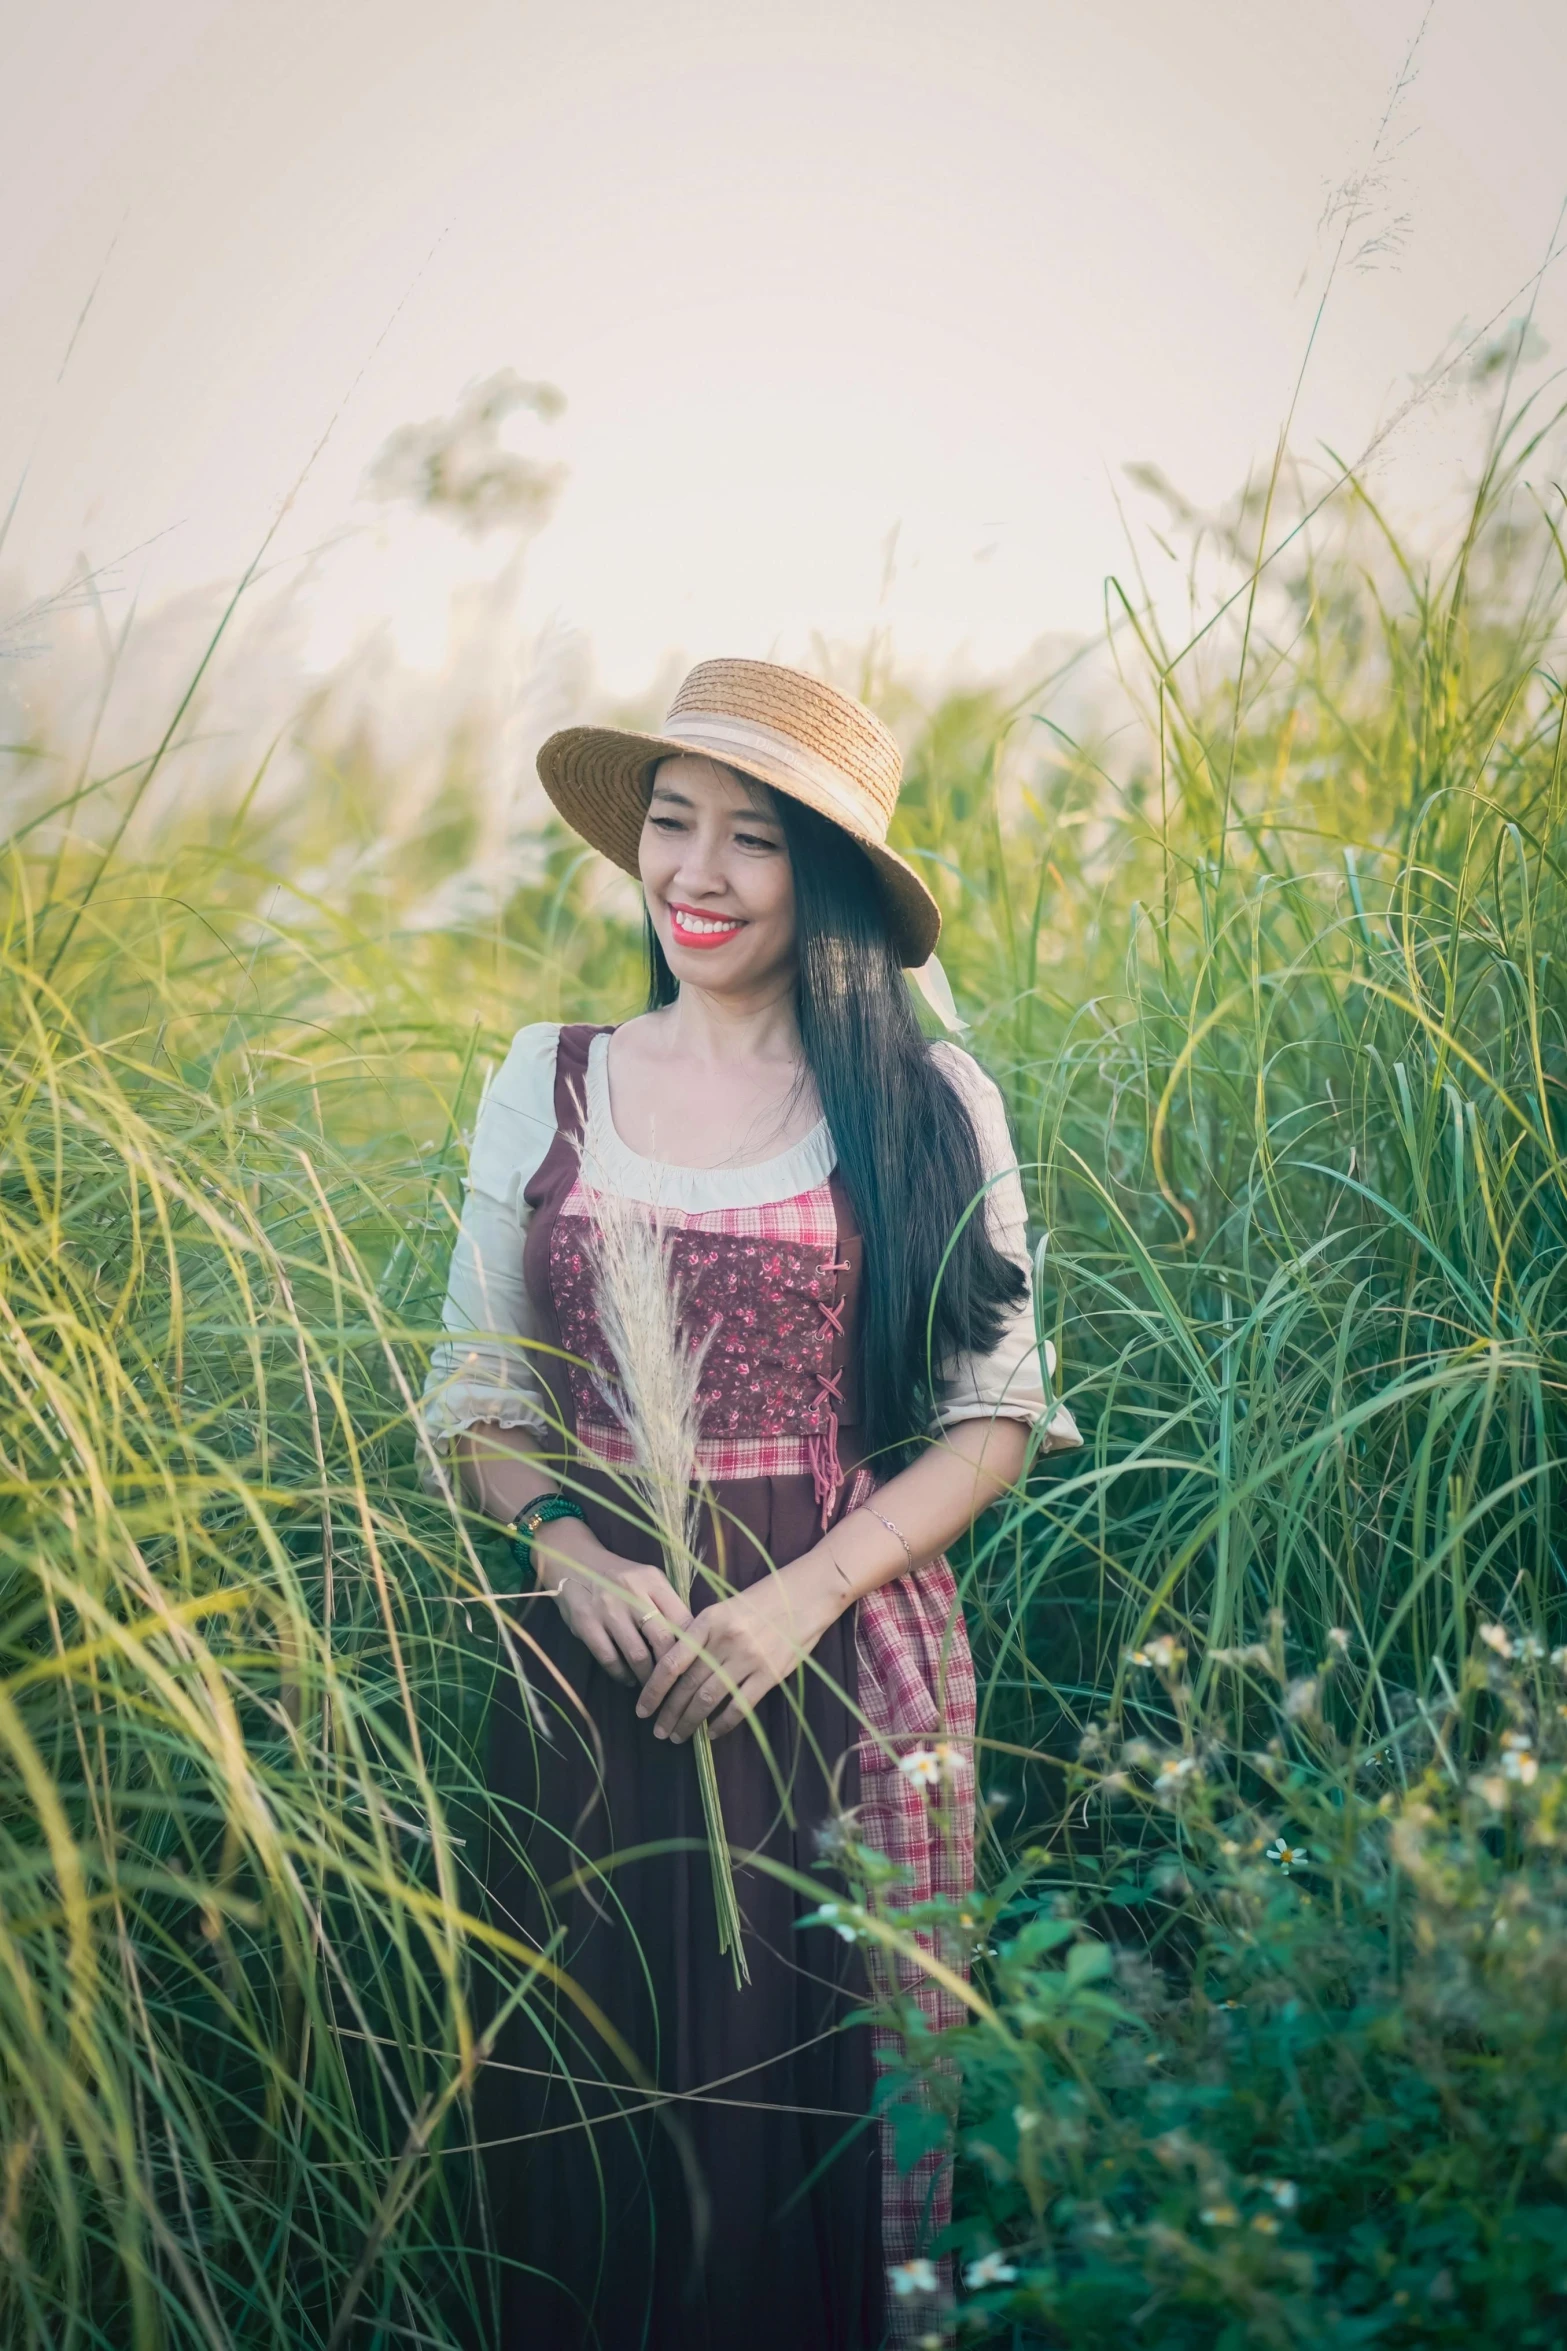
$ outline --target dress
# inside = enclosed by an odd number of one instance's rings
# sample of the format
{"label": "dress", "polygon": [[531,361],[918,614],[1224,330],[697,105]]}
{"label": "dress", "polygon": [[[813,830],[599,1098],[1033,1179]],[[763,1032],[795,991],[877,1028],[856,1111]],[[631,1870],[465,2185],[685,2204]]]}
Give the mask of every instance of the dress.
{"label": "dress", "polygon": [[[944,2217],[945,2168],[933,2158],[907,2180],[892,2169],[871,2116],[876,2062],[861,1947],[798,1920],[839,1887],[818,1869],[820,1832],[835,1813],[856,1812],[861,1836],[908,1866],[907,1896],[964,1890],[972,1862],[973,1672],[950,1569],[937,1559],[840,1616],[802,1671],[714,1750],[729,1841],[753,1859],[736,1872],[752,1981],[738,1989],[719,1946],[693,1752],[659,1741],[547,1601],[524,1605],[535,1715],[504,1677],[489,1726],[489,1778],[500,1824],[482,1864],[490,1913],[570,1980],[538,1985],[504,2020],[475,2100],[502,2289],[487,2343],[499,2351],[876,2351],[906,2314],[886,2306],[885,2266],[912,2254]],[[798,1556],[872,1488],[860,1458],[853,1358],[861,1240],[826,1137],[766,1165],[795,1188],[714,1208],[661,1199],[687,1330],[705,1337],[699,1469],[712,1500],[701,1551],[731,1590]],[[657,1563],[658,1548],[627,1500],[628,1445],[592,1368],[609,1362],[595,1307],[594,1192],[618,1181],[644,1191],[698,1173],[636,1163],[614,1136],[598,1030],[532,1036],[535,1065],[553,1058],[552,1135],[543,1151],[511,1142],[510,1230],[520,1238],[520,1280],[475,1210],[465,1265],[481,1259],[482,1298],[454,1265],[450,1348],[434,1362],[426,1416],[439,1439],[483,1416],[532,1427],[535,1447],[558,1447],[596,1535],[619,1555]],[[932,1800],[898,1758],[935,1734],[950,1741],[953,1767]],[[503,1359],[471,1335],[487,1331],[526,1340]],[[501,1183],[475,1137],[475,1186]],[[922,1994],[935,2022],[952,2021],[949,1995]],[[763,1174],[734,1192],[776,1190]]]}

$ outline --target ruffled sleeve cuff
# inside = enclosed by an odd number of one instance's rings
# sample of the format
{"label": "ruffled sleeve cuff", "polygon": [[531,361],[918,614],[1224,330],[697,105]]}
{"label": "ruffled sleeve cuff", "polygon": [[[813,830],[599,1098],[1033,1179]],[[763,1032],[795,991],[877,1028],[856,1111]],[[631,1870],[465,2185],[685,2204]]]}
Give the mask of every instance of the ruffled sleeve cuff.
{"label": "ruffled sleeve cuff", "polygon": [[[454,1241],[443,1317],[446,1335],[434,1346],[419,1412],[424,1432],[436,1456],[449,1454],[456,1439],[477,1425],[545,1432],[553,1425],[546,1394],[527,1352],[536,1335],[522,1266],[527,1224],[526,1186],[554,1135],[553,1084],[558,1026],[538,1023],[519,1032],[503,1066],[481,1100],[470,1153],[462,1218]],[[425,1483],[438,1483],[425,1457]]]}
{"label": "ruffled sleeve cuff", "polygon": [[433,1349],[428,1381],[418,1408],[424,1430],[436,1452],[447,1454],[456,1438],[476,1426],[489,1424],[504,1429],[549,1430],[550,1418],[539,1383],[527,1363],[508,1351],[473,1343],[462,1345],[446,1341]]}
{"label": "ruffled sleeve cuff", "polygon": [[1034,1337],[1031,1300],[1023,1300],[1016,1323],[988,1356],[964,1356],[939,1386],[932,1426],[932,1435],[965,1420],[1007,1418],[1041,1430],[1041,1450],[1068,1450],[1083,1443],[1072,1413],[1054,1397],[1051,1386],[1056,1362],[1055,1350],[1048,1340],[1040,1350]]}
{"label": "ruffled sleeve cuff", "polygon": [[949,1043],[934,1047],[950,1082],[970,1112],[987,1181],[985,1212],[990,1236],[996,1247],[1016,1264],[1024,1280],[1024,1291],[1009,1311],[996,1345],[985,1354],[967,1353],[945,1366],[934,1401],[932,1434],[968,1419],[1009,1418],[1042,1430],[1043,1450],[1070,1450],[1083,1442],[1071,1412],[1054,1397],[1055,1349],[1037,1340],[1032,1293],[1032,1268],[1021,1179],[1000,1091],[969,1055]]}

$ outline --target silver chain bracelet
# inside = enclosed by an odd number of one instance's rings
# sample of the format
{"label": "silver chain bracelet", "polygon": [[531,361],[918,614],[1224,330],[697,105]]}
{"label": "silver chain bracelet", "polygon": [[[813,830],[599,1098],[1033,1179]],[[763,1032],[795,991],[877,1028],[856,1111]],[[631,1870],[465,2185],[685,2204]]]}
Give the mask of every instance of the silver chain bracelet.
{"label": "silver chain bracelet", "polygon": [[912,1549],[907,1538],[893,1522],[877,1509],[867,1503],[861,1506],[891,1532],[900,1543],[905,1553],[908,1568],[912,1569],[914,1562]]}

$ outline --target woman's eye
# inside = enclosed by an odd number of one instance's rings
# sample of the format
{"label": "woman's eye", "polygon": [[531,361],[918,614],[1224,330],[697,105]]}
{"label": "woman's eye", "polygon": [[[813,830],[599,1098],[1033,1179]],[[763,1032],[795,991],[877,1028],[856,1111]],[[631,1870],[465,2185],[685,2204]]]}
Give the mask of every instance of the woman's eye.
{"label": "woman's eye", "polygon": [[648,822],[652,828],[666,832],[684,830],[681,820],[671,816],[654,815],[649,817]]}
{"label": "woman's eye", "polygon": [[735,836],[737,844],[744,847],[771,851],[778,845],[769,837],[740,834]]}

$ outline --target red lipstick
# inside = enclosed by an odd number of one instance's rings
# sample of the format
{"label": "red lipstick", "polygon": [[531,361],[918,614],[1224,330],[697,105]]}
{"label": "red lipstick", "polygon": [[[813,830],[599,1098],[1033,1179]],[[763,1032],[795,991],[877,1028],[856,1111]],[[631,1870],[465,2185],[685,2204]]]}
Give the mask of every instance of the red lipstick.
{"label": "red lipstick", "polygon": [[672,903],[668,908],[674,939],[683,947],[697,949],[717,948],[732,939],[744,925],[741,919],[707,913],[698,908]]}

